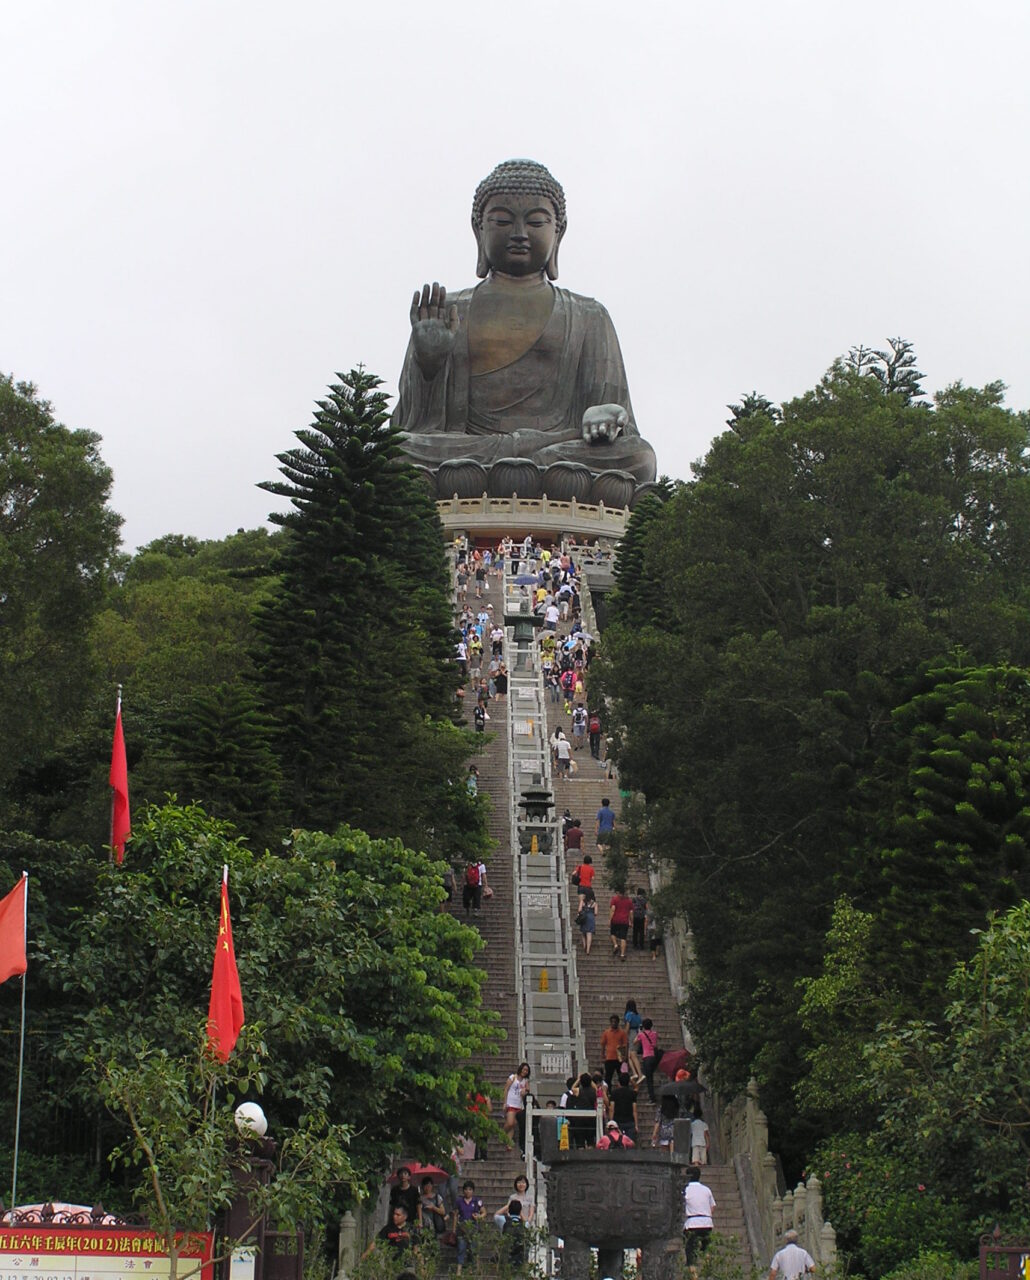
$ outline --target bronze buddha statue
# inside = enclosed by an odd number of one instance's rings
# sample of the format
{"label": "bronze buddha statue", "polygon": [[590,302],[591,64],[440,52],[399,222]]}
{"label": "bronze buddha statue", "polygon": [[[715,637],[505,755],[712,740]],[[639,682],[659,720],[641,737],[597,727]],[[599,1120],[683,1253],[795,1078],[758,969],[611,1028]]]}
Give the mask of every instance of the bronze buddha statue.
{"label": "bronze buddha statue", "polygon": [[529,160],[512,160],[498,166],[476,189],[471,220],[477,242],[479,285],[452,295],[436,282],[415,292],[410,312],[411,330],[393,421],[405,433],[408,456],[435,477],[439,496],[477,496],[485,490],[497,495],[572,497],[623,505],[638,485],[655,480],[655,454],[636,429],[618,339],[606,309],[596,301],[556,287],[558,248],[566,228],[565,193],[545,167]]}

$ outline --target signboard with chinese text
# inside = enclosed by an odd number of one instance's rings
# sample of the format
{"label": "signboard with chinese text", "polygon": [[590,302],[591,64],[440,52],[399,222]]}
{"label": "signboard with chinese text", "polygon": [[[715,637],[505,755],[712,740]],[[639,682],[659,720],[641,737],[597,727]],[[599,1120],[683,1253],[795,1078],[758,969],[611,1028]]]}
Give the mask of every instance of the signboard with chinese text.
{"label": "signboard with chinese text", "polygon": [[540,1075],[567,1077],[571,1074],[571,1052],[542,1052],[540,1060]]}
{"label": "signboard with chinese text", "polygon": [[[151,1231],[114,1227],[87,1227],[41,1224],[0,1228],[0,1280],[137,1280],[169,1280],[170,1259],[160,1239]],[[178,1280],[213,1280],[213,1237],[211,1233],[197,1233],[181,1239],[178,1267]]]}

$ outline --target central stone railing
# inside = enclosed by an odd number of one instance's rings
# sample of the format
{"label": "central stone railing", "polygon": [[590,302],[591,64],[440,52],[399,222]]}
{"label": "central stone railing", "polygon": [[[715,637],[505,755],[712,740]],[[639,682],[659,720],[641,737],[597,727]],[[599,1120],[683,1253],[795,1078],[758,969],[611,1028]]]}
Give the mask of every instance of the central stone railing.
{"label": "central stone railing", "polygon": [[504,592],[509,668],[509,719],[512,809],[511,814],[518,1007],[520,1015],[520,1054],[531,1065],[533,1088],[540,1102],[556,1101],[575,1064],[586,1061],[568,903],[562,879],[561,828],[555,812],[543,685],[536,642],[536,623],[529,594],[513,579],[506,564]]}

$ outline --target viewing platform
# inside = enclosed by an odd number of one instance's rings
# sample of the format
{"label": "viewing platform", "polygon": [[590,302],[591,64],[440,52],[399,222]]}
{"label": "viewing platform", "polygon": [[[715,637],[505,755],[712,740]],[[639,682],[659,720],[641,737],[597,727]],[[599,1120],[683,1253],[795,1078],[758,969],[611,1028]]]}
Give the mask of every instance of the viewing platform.
{"label": "viewing platform", "polygon": [[629,507],[610,508],[602,504],[581,503],[575,499],[560,501],[547,498],[491,497],[485,492],[478,498],[453,498],[436,501],[437,510],[444,529],[450,538],[464,533],[472,539],[488,537],[497,540],[506,535],[520,539],[528,533],[544,539],[559,541],[566,537],[574,542],[599,541],[613,545],[624,535],[630,516]]}

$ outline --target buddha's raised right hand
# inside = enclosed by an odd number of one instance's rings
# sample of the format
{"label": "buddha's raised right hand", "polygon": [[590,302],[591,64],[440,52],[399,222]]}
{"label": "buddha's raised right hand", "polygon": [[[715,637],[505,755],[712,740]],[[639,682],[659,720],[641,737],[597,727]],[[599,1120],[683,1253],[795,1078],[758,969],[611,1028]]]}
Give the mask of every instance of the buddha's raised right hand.
{"label": "buddha's raised right hand", "polygon": [[444,365],[453,347],[459,326],[457,307],[452,304],[448,309],[446,301],[446,289],[435,281],[431,286],[427,283],[414,293],[410,314],[415,358],[424,377],[432,380]]}

